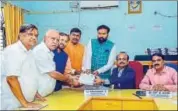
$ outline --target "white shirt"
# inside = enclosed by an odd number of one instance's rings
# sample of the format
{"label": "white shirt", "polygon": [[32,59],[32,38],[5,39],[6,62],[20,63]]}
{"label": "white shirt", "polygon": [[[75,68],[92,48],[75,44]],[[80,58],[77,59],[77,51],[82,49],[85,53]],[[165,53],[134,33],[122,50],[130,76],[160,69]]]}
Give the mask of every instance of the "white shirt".
{"label": "white shirt", "polygon": [[[116,47],[115,44],[111,50],[107,64],[102,67],[96,70],[100,73],[103,73],[112,68],[113,65],[116,57]],[[83,70],[90,69],[91,69],[91,64],[92,54],[91,39],[88,44],[85,48],[87,48],[85,50],[84,57]]]}
{"label": "white shirt", "polygon": [[[3,69],[2,60],[3,60],[2,55],[2,51],[0,51],[0,80],[2,81],[1,77],[2,78]],[[1,107],[1,100],[0,102],[0,111],[2,108]],[[0,90],[0,96],[1,94],[2,96],[2,91]],[[0,88],[1,90],[1,81],[0,83]],[[2,100],[1,96],[0,97],[0,101],[1,99]]]}
{"label": "white shirt", "polygon": [[49,72],[55,71],[55,62],[53,60],[54,56],[53,52],[49,50],[44,42],[41,42],[40,44],[33,49],[33,52],[35,59],[40,75],[39,80],[39,84],[38,91],[41,96],[46,96],[53,92],[54,88],[55,88],[56,80],[49,76]]}
{"label": "white shirt", "polygon": [[37,91],[38,85],[37,79],[39,74],[33,57],[32,52],[31,50],[27,51],[27,50],[21,42],[22,41],[19,41],[5,48],[3,52],[3,58],[4,58],[2,62],[3,64],[3,70],[4,70],[2,75],[2,101],[3,99],[2,105],[2,109],[6,109],[10,110],[15,109],[21,106],[20,102],[17,99],[13,94],[8,84],[7,85],[6,77],[9,76],[18,76],[18,80],[20,84],[22,91],[23,94],[26,99],[26,100],[30,102],[34,100],[35,95]]}

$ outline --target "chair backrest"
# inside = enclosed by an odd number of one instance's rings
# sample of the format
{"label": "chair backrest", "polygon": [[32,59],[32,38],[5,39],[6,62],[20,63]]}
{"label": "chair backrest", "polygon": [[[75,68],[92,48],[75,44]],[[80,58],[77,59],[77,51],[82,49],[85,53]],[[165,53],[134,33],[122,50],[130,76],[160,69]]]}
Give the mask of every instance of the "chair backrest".
{"label": "chair backrest", "polygon": [[171,63],[165,63],[165,65],[170,67],[174,69],[178,72],[178,65]]}
{"label": "chair backrest", "polygon": [[136,75],[136,87],[138,90],[139,86],[139,85],[141,81],[142,80],[144,75],[143,72],[143,67],[141,63],[137,61],[129,61],[129,66],[135,71]]}

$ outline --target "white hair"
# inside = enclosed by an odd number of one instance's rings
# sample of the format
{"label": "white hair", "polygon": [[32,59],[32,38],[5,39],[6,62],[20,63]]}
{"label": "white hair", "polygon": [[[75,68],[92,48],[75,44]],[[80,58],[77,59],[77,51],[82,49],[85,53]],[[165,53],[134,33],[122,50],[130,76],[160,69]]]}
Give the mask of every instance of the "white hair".
{"label": "white hair", "polygon": [[53,32],[58,33],[60,32],[54,29],[50,29],[46,32],[45,36],[47,36],[51,33]]}
{"label": "white hair", "polygon": [[50,29],[46,31],[48,32],[45,33],[45,36],[43,39],[44,42],[45,40],[45,37],[48,37],[51,33],[58,33],[59,35],[59,31],[58,31],[54,29]]}

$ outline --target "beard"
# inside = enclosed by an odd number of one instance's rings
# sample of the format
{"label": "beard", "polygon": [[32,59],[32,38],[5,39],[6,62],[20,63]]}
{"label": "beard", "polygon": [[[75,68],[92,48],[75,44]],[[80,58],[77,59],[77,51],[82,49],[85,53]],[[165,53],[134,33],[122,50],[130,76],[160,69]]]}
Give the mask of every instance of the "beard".
{"label": "beard", "polygon": [[60,43],[58,48],[62,50],[65,48],[64,44],[61,43],[61,45]]}
{"label": "beard", "polygon": [[107,41],[107,38],[100,37],[100,39],[98,36],[98,39],[99,43],[103,43]]}

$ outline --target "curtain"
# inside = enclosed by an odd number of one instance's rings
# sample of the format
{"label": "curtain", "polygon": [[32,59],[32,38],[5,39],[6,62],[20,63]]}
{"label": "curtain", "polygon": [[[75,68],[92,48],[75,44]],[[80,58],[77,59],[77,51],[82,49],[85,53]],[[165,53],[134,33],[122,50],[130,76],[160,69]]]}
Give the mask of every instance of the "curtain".
{"label": "curtain", "polygon": [[4,15],[5,21],[6,37],[6,45],[8,45],[12,44],[18,40],[19,29],[22,24],[23,24],[24,18],[23,13],[21,8],[14,6],[8,3],[7,2],[4,6]]}

